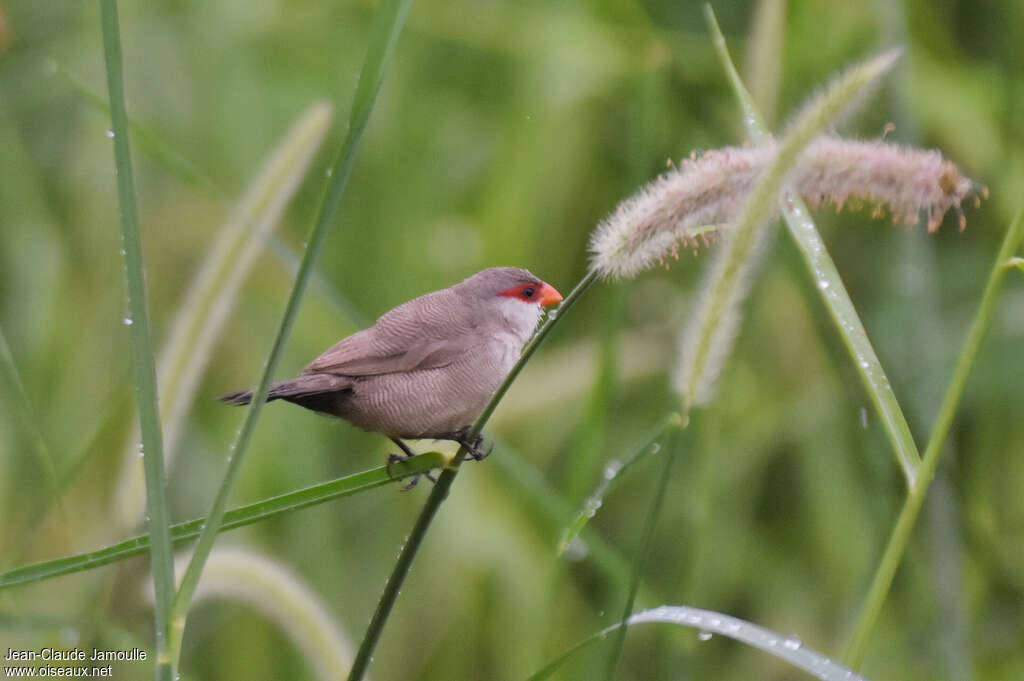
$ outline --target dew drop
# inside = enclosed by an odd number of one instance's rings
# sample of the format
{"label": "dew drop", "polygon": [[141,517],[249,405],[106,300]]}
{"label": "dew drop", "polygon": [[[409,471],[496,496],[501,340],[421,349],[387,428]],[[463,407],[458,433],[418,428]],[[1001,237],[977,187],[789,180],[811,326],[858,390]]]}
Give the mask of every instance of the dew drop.
{"label": "dew drop", "polygon": [[106,136],[109,138],[113,138],[115,137],[115,133],[112,129],[108,129],[106,132]]}
{"label": "dew drop", "polygon": [[564,554],[566,558],[571,561],[576,562],[583,560],[589,553],[589,548],[586,542],[578,537],[574,537],[570,542]]}
{"label": "dew drop", "polygon": [[129,326],[133,325],[133,319],[130,317],[125,317],[123,320],[124,325]]}
{"label": "dew drop", "polygon": [[822,290],[828,289],[830,285],[827,280],[822,279],[817,282],[817,284],[818,288]]}
{"label": "dew drop", "polygon": [[621,468],[621,463],[616,460],[611,460],[606,466],[604,470],[604,477],[606,480],[610,480],[614,478],[618,473]]}
{"label": "dew drop", "polygon": [[713,636],[712,632],[708,631],[700,631],[697,636],[698,640],[703,642],[710,640]]}
{"label": "dew drop", "polygon": [[654,443],[651,448],[651,453],[653,454],[657,454],[661,451],[661,447],[660,443]]}
{"label": "dew drop", "polygon": [[791,650],[797,650],[802,646],[802,642],[799,637],[792,635],[783,640],[783,645],[786,649]]}

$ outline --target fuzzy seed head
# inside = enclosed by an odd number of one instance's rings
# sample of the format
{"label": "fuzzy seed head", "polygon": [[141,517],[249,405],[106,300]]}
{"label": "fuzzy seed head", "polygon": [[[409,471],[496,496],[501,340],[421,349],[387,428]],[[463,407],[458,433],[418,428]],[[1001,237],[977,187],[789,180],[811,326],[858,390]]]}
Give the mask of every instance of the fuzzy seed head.
{"label": "fuzzy seed head", "polygon": [[[605,278],[628,278],[678,255],[679,248],[695,248],[729,228],[739,217],[761,173],[775,160],[779,146],[773,142],[748,148],[729,147],[691,156],[626,199],[596,227],[591,239],[592,267]],[[872,217],[882,217],[887,212],[896,224],[916,224],[925,213],[929,232],[936,231],[950,208],[959,213],[961,229],[965,223],[959,205],[977,187],[939,152],[874,141],[856,141],[827,136],[816,139],[805,149],[785,182],[785,191],[803,196],[814,208],[830,202],[840,211],[843,207],[870,206]]]}

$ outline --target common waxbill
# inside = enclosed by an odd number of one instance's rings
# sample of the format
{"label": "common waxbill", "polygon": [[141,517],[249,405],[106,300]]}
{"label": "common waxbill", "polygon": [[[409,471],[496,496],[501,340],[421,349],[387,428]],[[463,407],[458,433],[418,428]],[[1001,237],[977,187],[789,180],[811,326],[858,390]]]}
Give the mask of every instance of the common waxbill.
{"label": "common waxbill", "polygon": [[[420,296],[385,313],[371,327],[344,338],[315,359],[296,378],[275,382],[269,387],[268,401],[282,399],[321,413],[339,417],[364,430],[382,433],[394,441],[408,457],[414,453],[401,439],[447,439],[465,445],[473,458],[482,458],[478,442],[467,442],[466,433],[511,369],[542,315],[542,307],[562,300],[558,291],[523,268],[497,267],[484,270],[451,287]],[[242,391],[220,397],[225,402],[241,406],[251,401],[252,391]]]}

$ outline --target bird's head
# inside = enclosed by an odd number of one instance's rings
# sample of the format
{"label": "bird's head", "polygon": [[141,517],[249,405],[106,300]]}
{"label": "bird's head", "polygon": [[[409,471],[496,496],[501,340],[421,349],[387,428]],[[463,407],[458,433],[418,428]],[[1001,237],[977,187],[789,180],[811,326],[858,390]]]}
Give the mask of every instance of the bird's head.
{"label": "bird's head", "polygon": [[527,270],[513,267],[493,267],[477,273],[462,282],[459,286],[483,298],[497,297],[520,301],[527,304],[543,307],[562,301],[562,295],[552,286],[544,282]]}
{"label": "bird's head", "polygon": [[562,295],[552,286],[543,281],[525,269],[509,267],[495,267],[481,271],[456,285],[461,289],[498,313],[520,333],[528,335],[539,319],[543,307],[562,301]]}

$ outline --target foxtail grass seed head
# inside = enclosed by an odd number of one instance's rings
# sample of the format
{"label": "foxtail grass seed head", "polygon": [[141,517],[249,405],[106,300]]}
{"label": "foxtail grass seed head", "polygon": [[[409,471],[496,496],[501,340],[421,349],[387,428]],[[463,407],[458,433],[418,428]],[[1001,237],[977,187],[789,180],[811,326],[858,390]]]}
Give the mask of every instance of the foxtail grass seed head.
{"label": "foxtail grass seed head", "polygon": [[[592,268],[605,278],[630,278],[653,266],[677,258],[680,248],[697,248],[736,221],[761,173],[777,157],[778,145],[774,142],[747,148],[729,147],[692,156],[640,189],[599,224],[591,237]],[[950,208],[959,213],[961,230],[965,225],[960,203],[973,191],[982,196],[987,194],[937,151],[890,144],[883,141],[857,141],[828,136],[817,139],[806,148],[785,182],[785,190],[803,196],[814,208],[831,202],[836,208],[868,206],[876,219],[888,214],[896,224],[916,224],[925,213],[929,232],[936,231]]]}

